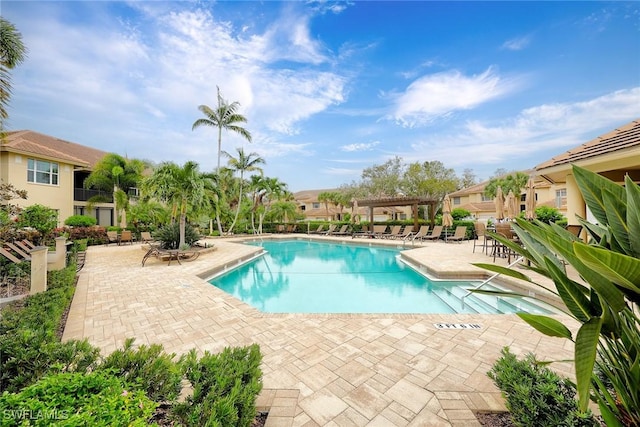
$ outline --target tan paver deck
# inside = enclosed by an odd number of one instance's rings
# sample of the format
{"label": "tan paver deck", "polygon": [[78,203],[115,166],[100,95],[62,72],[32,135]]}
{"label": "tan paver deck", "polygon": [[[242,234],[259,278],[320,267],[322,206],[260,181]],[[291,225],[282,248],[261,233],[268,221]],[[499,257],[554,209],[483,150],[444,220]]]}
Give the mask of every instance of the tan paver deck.
{"label": "tan paver deck", "polygon": [[[339,315],[263,314],[210,285],[202,278],[215,268],[235,265],[238,258],[250,256],[257,248],[236,243],[231,239],[215,239],[216,251],[201,255],[197,260],[180,265],[151,259],[142,268],[140,263],[144,253],[139,245],[90,247],[79,280],[63,339],[86,338],[107,353],[121,346],[126,338],[133,336],[138,344],[161,343],[168,352],[182,353],[191,350],[218,352],[225,347],[259,343],[263,356],[264,389],[258,402],[260,408],[272,408],[266,426],[478,426],[473,410],[504,410],[504,403],[498,391],[486,374],[505,345],[518,355],[531,351],[541,359],[563,360],[572,358],[572,345],[568,341],[539,334],[514,315]],[[478,248],[473,255],[471,242],[457,243],[429,242],[407,254],[429,270],[451,275],[481,272],[470,262],[492,262]],[[477,323],[482,329],[436,329],[434,323]],[[562,375],[572,375],[572,365],[564,363],[551,365]]]}

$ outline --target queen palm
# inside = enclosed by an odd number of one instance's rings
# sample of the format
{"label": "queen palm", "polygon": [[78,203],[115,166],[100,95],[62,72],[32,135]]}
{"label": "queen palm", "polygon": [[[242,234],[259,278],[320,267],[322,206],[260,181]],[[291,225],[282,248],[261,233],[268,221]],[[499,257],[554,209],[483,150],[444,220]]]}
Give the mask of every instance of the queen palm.
{"label": "queen palm", "polygon": [[21,34],[18,31],[15,26],[5,19],[0,16],[0,131],[4,131],[4,124],[8,116],[7,108],[11,93],[11,83],[9,70],[14,68],[23,61],[26,55],[26,49],[23,43]]}
{"label": "queen palm", "polygon": [[217,169],[220,169],[222,129],[229,130],[237,133],[246,139],[248,142],[252,141],[251,133],[237,123],[246,123],[247,119],[242,115],[236,112],[241,105],[237,102],[229,103],[223,99],[220,93],[219,87],[217,87],[217,93],[218,105],[215,110],[206,105],[200,105],[198,108],[207,118],[201,118],[195,121],[192,126],[192,131],[201,126],[218,127],[218,148]]}
{"label": "queen palm", "polygon": [[[146,166],[143,161],[136,159],[129,160],[115,153],[111,153],[106,155],[96,164],[91,173],[84,182],[84,188],[92,188],[107,192],[112,192],[117,217],[115,221],[122,226],[126,226],[125,212],[128,207],[129,200],[128,191],[137,187],[142,178],[142,173]],[[93,196],[88,200],[89,204],[107,201],[104,196]]]}
{"label": "queen palm", "polygon": [[173,215],[179,218],[179,247],[185,246],[185,236],[186,222],[188,213],[202,210],[208,204],[207,183],[207,177],[199,171],[198,163],[189,160],[182,167],[172,162],[163,162],[143,183],[143,188],[146,195],[167,203],[171,206]]}
{"label": "queen palm", "polygon": [[229,229],[229,233],[231,233],[237,221],[241,207],[242,201],[244,182],[244,173],[251,171],[258,171],[262,174],[262,169],[258,166],[265,163],[264,159],[260,157],[257,153],[253,152],[246,154],[243,148],[237,148],[238,157],[235,158],[226,152],[222,152],[229,159],[228,162],[229,168],[234,171],[239,172],[239,192],[236,211],[234,219]]}

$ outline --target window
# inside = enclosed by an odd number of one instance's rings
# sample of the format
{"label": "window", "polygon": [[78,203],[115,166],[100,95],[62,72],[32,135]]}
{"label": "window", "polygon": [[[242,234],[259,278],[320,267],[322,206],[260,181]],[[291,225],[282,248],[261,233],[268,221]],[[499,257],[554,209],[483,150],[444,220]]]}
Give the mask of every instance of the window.
{"label": "window", "polygon": [[481,195],[481,201],[484,202],[492,202],[493,200],[492,198],[488,196],[483,193]]}
{"label": "window", "polygon": [[566,205],[566,200],[567,194],[566,189],[559,189],[561,190],[556,190],[556,208],[560,208]]}
{"label": "window", "polygon": [[456,205],[460,205],[461,203],[461,198],[459,197],[454,197],[453,200],[453,204]]}
{"label": "window", "polygon": [[313,209],[319,209],[320,207],[320,203],[318,202],[314,202],[313,205]]}
{"label": "window", "polygon": [[58,185],[59,169],[59,165],[56,163],[32,159],[28,159],[27,172],[27,181],[35,183],[53,185]]}

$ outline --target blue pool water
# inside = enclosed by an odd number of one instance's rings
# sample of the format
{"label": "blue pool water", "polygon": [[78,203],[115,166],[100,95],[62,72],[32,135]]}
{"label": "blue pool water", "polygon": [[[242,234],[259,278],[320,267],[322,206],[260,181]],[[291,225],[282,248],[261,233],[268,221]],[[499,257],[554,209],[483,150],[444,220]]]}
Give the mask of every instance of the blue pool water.
{"label": "blue pool water", "polygon": [[531,302],[510,298],[498,298],[473,294],[461,301],[461,297],[477,283],[466,281],[435,281],[423,276],[397,259],[399,253],[397,249],[300,240],[287,241],[268,241],[252,243],[264,247],[266,254],[223,275],[210,279],[210,283],[261,311],[272,313],[501,313],[525,311],[535,313],[550,313],[545,309]]}

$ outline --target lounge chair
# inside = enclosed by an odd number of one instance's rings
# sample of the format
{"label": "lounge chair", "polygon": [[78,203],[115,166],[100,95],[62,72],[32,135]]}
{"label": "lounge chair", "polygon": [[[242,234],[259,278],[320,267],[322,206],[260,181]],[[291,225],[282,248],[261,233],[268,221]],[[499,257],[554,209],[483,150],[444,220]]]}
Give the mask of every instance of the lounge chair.
{"label": "lounge chair", "polygon": [[329,235],[334,232],[337,226],[336,224],[331,224],[330,223],[329,228],[326,232],[320,233],[324,235]]}
{"label": "lounge chair", "polygon": [[412,240],[413,241],[417,239],[421,240],[424,236],[428,235],[429,229],[430,231],[430,226],[426,225],[422,225],[418,231],[418,232],[414,234],[411,236]]}
{"label": "lounge chair", "polygon": [[394,239],[397,239],[406,240],[412,237],[414,234],[411,226],[407,226],[403,229],[405,230],[399,235],[392,238]]}
{"label": "lounge chair", "polygon": [[393,239],[401,235],[402,230],[402,226],[400,225],[394,225],[389,233],[384,234],[384,237],[387,238]]}
{"label": "lounge chair", "polygon": [[446,239],[447,242],[455,241],[459,242],[459,243],[466,239],[467,227],[463,225],[456,227],[455,232],[452,236],[448,236]]}
{"label": "lounge chair", "polygon": [[120,244],[119,243],[119,237],[117,232],[115,231],[108,231],[106,232],[107,236],[107,240],[106,244],[107,246],[112,243]]}
{"label": "lounge chair", "polygon": [[438,240],[441,236],[443,230],[443,226],[439,225],[438,226],[434,226],[432,233],[428,235],[422,237],[422,240]]}
{"label": "lounge chair", "polygon": [[121,233],[120,237],[119,244],[130,243],[128,244],[133,244],[133,235],[131,231],[129,230],[123,230]]}
{"label": "lounge chair", "polygon": [[374,238],[383,238],[388,234],[386,230],[387,230],[387,226],[385,225],[374,225],[373,228],[373,233],[372,233]]}
{"label": "lounge chair", "polygon": [[567,225],[566,224],[565,229],[571,233],[575,236],[579,238],[582,231],[583,227],[582,225]]}
{"label": "lounge chair", "polygon": [[320,224],[317,229],[318,230],[313,231],[310,231],[309,234],[319,234],[324,233],[324,224]]}
{"label": "lounge chair", "polygon": [[6,249],[1,247],[0,248],[0,255],[2,255],[6,258],[15,263],[19,263],[27,261],[19,258]]}
{"label": "lounge chair", "polygon": [[351,231],[349,231],[349,225],[343,225],[340,229],[340,230],[332,232],[331,235],[350,235],[351,233]]}
{"label": "lounge chair", "polygon": [[372,237],[372,233],[367,225],[363,225],[360,231],[354,232],[352,234],[352,238],[361,237],[365,237],[369,238]]}
{"label": "lounge chair", "polygon": [[150,243],[155,242],[155,240],[152,236],[150,232],[142,232],[141,231],[140,236],[141,243]]}

